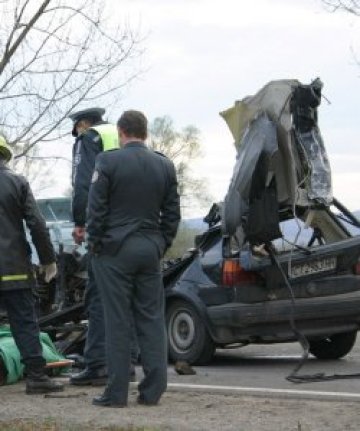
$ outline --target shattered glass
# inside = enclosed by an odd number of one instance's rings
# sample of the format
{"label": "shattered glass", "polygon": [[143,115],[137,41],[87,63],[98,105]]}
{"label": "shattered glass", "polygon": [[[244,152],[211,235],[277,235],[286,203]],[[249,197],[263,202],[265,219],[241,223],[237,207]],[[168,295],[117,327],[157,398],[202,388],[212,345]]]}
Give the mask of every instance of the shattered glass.
{"label": "shattered glass", "polygon": [[301,149],[302,155],[306,161],[306,165],[308,168],[308,172],[306,172],[306,186],[308,197],[311,200],[324,205],[330,205],[333,199],[331,180],[331,172],[330,165],[321,135],[316,129],[312,129],[311,131],[302,133],[296,133],[298,143]]}

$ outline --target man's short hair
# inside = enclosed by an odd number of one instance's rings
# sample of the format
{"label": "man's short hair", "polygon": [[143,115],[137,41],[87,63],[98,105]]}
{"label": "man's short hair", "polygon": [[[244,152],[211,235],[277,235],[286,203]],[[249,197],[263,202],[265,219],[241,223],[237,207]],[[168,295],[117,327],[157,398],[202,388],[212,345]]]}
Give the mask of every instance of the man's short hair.
{"label": "man's short hair", "polygon": [[118,128],[122,130],[125,135],[143,140],[147,139],[147,126],[148,122],[146,117],[142,112],[134,110],[128,110],[123,112],[117,123]]}

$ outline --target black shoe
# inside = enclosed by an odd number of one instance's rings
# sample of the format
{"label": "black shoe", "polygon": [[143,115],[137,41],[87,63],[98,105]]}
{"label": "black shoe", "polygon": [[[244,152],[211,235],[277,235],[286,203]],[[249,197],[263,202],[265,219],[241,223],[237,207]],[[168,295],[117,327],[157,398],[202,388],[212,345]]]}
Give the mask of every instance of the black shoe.
{"label": "black shoe", "polygon": [[108,375],[105,367],[102,367],[94,369],[87,368],[79,373],[71,376],[69,382],[70,384],[80,386],[84,386],[88,385],[99,386],[105,385],[107,382]]}
{"label": "black shoe", "polygon": [[26,394],[44,394],[52,392],[60,392],[64,390],[64,385],[59,382],[53,381],[46,375],[42,375],[44,376],[34,378],[29,376],[26,380]]}
{"label": "black shoe", "polygon": [[103,395],[95,397],[92,401],[92,404],[96,406],[107,407],[118,408],[122,408],[126,407],[126,404],[118,402],[112,400],[107,396],[103,394]]}
{"label": "black shoe", "polygon": [[139,405],[150,406],[154,406],[158,405],[158,401],[154,402],[152,401],[148,401],[144,399],[142,395],[139,395],[137,398],[137,402]]}

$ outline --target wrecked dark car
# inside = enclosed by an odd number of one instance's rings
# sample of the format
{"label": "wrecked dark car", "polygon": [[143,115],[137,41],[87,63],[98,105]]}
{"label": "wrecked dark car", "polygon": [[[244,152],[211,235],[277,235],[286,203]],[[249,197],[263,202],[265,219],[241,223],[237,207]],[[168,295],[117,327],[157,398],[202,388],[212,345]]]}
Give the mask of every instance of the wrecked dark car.
{"label": "wrecked dark car", "polygon": [[[286,221],[280,224],[289,229],[289,237],[274,242],[273,249],[281,269],[273,261],[271,256],[266,256],[248,244],[241,247],[223,234],[221,225],[216,225],[197,238],[197,247],[180,261],[163,272],[167,294],[166,313],[170,358],[196,364],[207,364],[217,348],[235,347],[255,343],[270,343],[298,341],[289,320],[292,314],[297,328],[308,338],[312,355],[322,359],[338,359],[349,353],[354,345],[360,322],[360,237],[353,237],[339,219],[340,213],[335,205],[334,210],[318,210],[312,226],[306,229],[307,242],[292,248],[287,241],[292,242],[297,234]],[[353,224],[352,213],[345,212],[348,223]],[[289,291],[286,281],[292,286]]]}
{"label": "wrecked dark car", "polygon": [[[295,80],[271,81],[256,94],[235,103],[234,107],[221,113],[232,133],[237,151],[237,159],[228,192],[223,202],[214,205],[205,219],[210,228],[195,238],[194,247],[177,259],[164,263],[163,276],[166,299],[166,320],[168,336],[169,356],[172,361],[185,361],[191,364],[204,364],[210,361],[216,348],[238,347],[252,343],[274,343],[298,341],[300,332],[308,340],[310,352],[319,359],[339,359],[350,352],[355,342],[360,323],[360,221],[332,196],[331,171],[317,121],[317,109],[320,103],[322,84],[319,79],[306,86]],[[53,201],[43,200],[40,205],[46,217],[59,258],[59,277],[51,290],[39,279],[40,327],[50,334],[64,354],[81,353],[86,331],[86,317],[83,303],[86,278],[86,249],[75,247],[72,241],[70,217],[56,214]]]}
{"label": "wrecked dark car", "polygon": [[360,320],[360,224],[357,218],[332,196],[330,166],[317,122],[317,108],[321,100],[321,80],[316,80],[308,86],[294,80],[272,81],[255,95],[236,102],[234,107],[222,113],[234,137],[237,150],[237,161],[227,195],[221,204],[214,205],[206,218],[211,228],[196,238],[195,248],[176,264],[163,271],[167,297],[166,314],[170,358],[196,364],[205,364],[210,360],[216,348],[240,346],[252,343],[272,343],[298,341],[300,332],[308,341],[310,353],[321,359],[338,359],[349,353],[355,342]]}

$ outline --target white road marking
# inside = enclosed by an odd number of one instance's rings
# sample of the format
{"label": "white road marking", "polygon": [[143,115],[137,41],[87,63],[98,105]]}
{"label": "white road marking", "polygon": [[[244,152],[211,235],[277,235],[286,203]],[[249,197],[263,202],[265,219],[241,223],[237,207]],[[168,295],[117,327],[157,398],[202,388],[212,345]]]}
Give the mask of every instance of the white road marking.
{"label": "white road marking", "polygon": [[233,395],[238,394],[256,396],[267,397],[274,396],[278,397],[311,399],[324,400],[360,401],[360,393],[336,392],[287,389],[263,388],[231,386],[211,385],[189,384],[173,383],[168,383],[168,390],[198,391],[212,393],[212,392],[216,393],[220,392],[226,394],[231,394]]}

